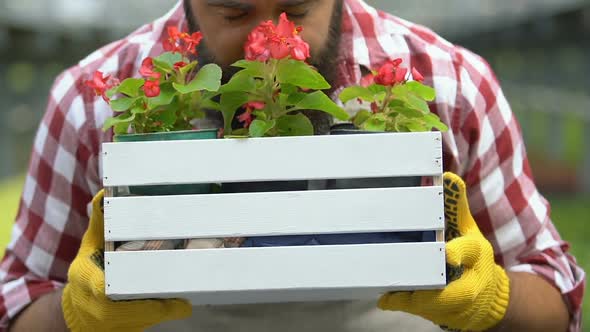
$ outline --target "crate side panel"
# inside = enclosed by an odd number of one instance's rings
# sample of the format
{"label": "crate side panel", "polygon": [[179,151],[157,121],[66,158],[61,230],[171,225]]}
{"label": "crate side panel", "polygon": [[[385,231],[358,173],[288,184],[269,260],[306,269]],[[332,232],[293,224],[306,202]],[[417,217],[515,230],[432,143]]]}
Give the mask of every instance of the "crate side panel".
{"label": "crate side panel", "polygon": [[[370,289],[384,291],[391,290],[442,287],[445,282],[445,264],[444,243],[416,243],[365,245],[255,248],[212,249],[164,251],[113,252],[105,253],[107,294],[116,298],[166,297],[173,294],[210,293],[223,292],[252,295],[251,299],[237,298],[228,303],[261,302],[283,302],[287,299],[281,298],[282,291],[313,290],[319,291],[326,290],[326,297],[336,289]],[[257,300],[253,294],[258,292],[265,293]],[[271,290],[277,296],[268,295]],[[241,271],[237,277],[234,271]]]}
{"label": "crate side panel", "polygon": [[224,237],[268,236],[303,234],[358,233],[428,230],[444,229],[442,187],[408,187],[404,188],[388,188],[260,193],[127,197],[111,197],[105,199],[105,232],[107,241]]}
{"label": "crate side panel", "polygon": [[167,184],[286,180],[404,176],[439,175],[442,171],[442,160],[441,135],[437,132],[425,133],[394,133],[355,135],[234,139],[179,141],[131,142],[103,143],[104,186],[113,186]]}

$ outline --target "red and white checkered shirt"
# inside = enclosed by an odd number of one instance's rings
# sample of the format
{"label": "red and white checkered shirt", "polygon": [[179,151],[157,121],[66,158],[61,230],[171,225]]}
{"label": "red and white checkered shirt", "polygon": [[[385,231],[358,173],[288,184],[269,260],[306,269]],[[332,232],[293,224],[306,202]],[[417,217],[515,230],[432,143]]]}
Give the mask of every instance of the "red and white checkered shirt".
{"label": "red and white checkered shirt", "polygon": [[[339,88],[358,83],[361,77],[361,67],[376,68],[386,60],[400,57],[408,67],[416,67],[424,75],[426,84],[434,86],[438,98],[430,106],[451,129],[444,134],[444,169],[460,174],[467,183],[471,210],[482,231],[493,245],[497,262],[510,271],[524,271],[539,274],[561,290],[571,314],[570,331],[579,331],[585,273],[568,253],[568,244],[561,240],[549,216],[549,204],[539,193],[533,181],[518,123],[489,65],[481,58],[465,49],[449,43],[426,28],[378,11],[359,0],[345,0],[342,27],[342,40],[337,84]],[[77,253],[82,236],[88,226],[88,203],[102,186],[99,153],[102,142],[111,140],[111,134],[101,130],[104,120],[112,114],[107,105],[82,84],[96,69],[123,79],[136,74],[143,58],[162,53],[161,41],[167,25],[187,26],[181,0],[171,11],[161,18],[140,28],[127,37],[103,47],[60,75],[50,92],[47,109],[37,133],[11,242],[0,265],[0,329],[6,329],[10,320],[35,299],[64,285],[69,265]]]}

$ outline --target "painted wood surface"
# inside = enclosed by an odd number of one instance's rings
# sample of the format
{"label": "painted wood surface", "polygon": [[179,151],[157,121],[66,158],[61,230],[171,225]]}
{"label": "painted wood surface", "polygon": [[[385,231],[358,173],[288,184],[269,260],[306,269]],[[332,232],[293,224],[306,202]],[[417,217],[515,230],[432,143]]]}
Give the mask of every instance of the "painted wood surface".
{"label": "painted wood surface", "polygon": [[103,143],[104,186],[112,186],[185,183],[199,183],[315,179],[325,179],[402,176],[435,176],[442,172],[442,159],[441,136],[439,132],[428,132],[424,133],[389,133],[364,135],[317,136],[179,141],[134,142]]}
{"label": "painted wood surface", "polygon": [[388,188],[285,192],[194,195],[119,197],[105,198],[105,240],[110,241],[223,237],[264,236],[303,234],[383,232],[392,231],[442,230],[444,226],[442,187],[410,187],[406,188]]}
{"label": "painted wood surface", "polygon": [[441,288],[445,285],[444,243],[423,243],[372,244],[362,245],[255,248],[209,249],[162,251],[114,252],[105,253],[106,283],[106,294],[113,299],[154,298],[180,297],[188,298],[195,304],[212,304],[281,302],[369,298],[393,290]]}

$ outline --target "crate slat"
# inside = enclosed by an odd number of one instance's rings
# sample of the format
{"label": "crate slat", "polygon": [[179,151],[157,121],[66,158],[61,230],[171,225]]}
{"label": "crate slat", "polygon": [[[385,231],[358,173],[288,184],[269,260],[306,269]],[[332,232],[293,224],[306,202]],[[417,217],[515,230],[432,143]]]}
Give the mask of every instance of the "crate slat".
{"label": "crate slat", "polygon": [[103,182],[106,186],[230,182],[253,181],[333,179],[344,178],[408,176],[430,176],[439,175],[442,171],[442,161],[441,136],[439,132],[428,132],[424,133],[386,133],[382,134],[294,137],[176,141],[132,142],[104,143],[102,156],[104,173]]}
{"label": "crate slat", "polygon": [[445,285],[444,243],[424,243],[371,244],[363,245],[217,249],[162,251],[114,252],[105,253],[107,293],[112,299],[156,298],[179,297],[188,298],[195,304],[224,304],[302,301],[364,298],[394,290],[439,288]]}
{"label": "crate slat", "polygon": [[433,230],[444,228],[442,187],[410,187],[406,188],[390,188],[339,190],[257,193],[194,195],[119,197],[110,197],[105,200],[105,240],[110,241],[222,237],[265,236],[304,234],[352,233]]}

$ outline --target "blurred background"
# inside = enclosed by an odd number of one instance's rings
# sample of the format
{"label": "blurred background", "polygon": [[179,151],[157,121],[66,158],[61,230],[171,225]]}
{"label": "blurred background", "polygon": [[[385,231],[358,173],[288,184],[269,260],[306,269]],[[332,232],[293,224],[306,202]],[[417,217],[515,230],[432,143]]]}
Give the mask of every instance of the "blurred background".
{"label": "blurred background", "polygon": [[[366,0],[371,4],[406,19],[427,25],[447,39],[473,50],[486,58],[496,72],[522,126],[534,174],[541,191],[552,202],[553,218],[563,237],[572,244],[572,251],[586,269],[590,268],[590,197],[590,63],[590,0],[513,0],[509,1],[473,0]],[[176,0],[120,0],[115,2],[100,0],[0,0],[0,159],[0,253],[8,242],[35,131],[44,110],[49,89],[56,75],[100,46],[125,35],[142,24],[165,13]],[[590,323],[590,312],[584,318]]]}

